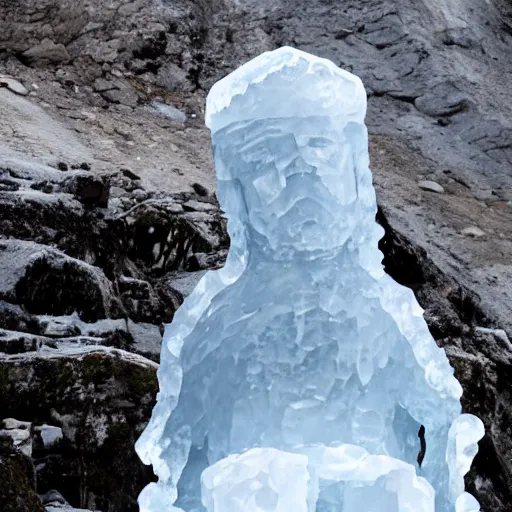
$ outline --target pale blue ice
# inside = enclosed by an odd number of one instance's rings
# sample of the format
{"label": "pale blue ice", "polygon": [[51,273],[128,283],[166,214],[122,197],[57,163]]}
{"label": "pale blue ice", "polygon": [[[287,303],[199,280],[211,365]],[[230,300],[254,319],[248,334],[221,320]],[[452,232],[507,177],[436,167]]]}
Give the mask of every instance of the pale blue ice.
{"label": "pale blue ice", "polygon": [[[139,498],[141,512],[185,511],[190,512],[474,512],[480,510],[475,499],[464,491],[464,479],[484,432],[481,421],[472,415],[461,415],[461,388],[443,350],[435,344],[412,291],[398,284],[383,271],[378,243],[384,232],[375,220],[376,200],[369,166],[365,91],[360,79],[326,60],[286,47],[262,54],[214,85],[207,99],[206,122],[212,133],[219,202],[227,215],[231,246],[226,267],[206,274],[166,328],[158,373],[160,390],[151,420],[135,449],[144,462],[152,465],[160,482],[148,485]],[[420,468],[417,460],[420,449],[419,426],[425,427],[426,452]]]}

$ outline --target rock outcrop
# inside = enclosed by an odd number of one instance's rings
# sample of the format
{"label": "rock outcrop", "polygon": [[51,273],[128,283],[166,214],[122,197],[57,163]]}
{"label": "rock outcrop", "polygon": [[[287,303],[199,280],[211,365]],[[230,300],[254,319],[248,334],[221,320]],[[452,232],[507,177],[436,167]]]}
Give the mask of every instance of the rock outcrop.
{"label": "rock outcrop", "polygon": [[[192,191],[172,194],[146,189],[137,175],[125,168],[109,173],[95,172],[87,162],[70,164],[60,161],[51,166],[2,152],[0,147],[0,217],[0,269],[0,420],[5,418],[0,435],[11,439],[14,460],[23,460],[35,470],[30,486],[17,474],[17,465],[4,470],[9,472],[0,487],[9,484],[1,510],[30,512],[44,510],[36,493],[40,493],[47,511],[92,509],[104,512],[137,511],[136,498],[141,488],[152,479],[152,471],[141,464],[132,446],[150,416],[157,389],[156,372],[163,322],[169,322],[189,289],[183,282],[197,281],[208,265],[222,265],[228,243],[224,223],[213,197]],[[58,490],[63,500],[49,500],[47,493]],[[17,486],[12,485],[12,478],[18,478]]]}
{"label": "rock outcrop", "polygon": [[[116,349],[95,347],[69,347],[65,350],[49,348],[35,352],[0,357],[0,411],[10,417],[30,419],[37,426],[34,436],[43,442],[35,443],[32,455],[37,478],[37,490],[41,494],[58,488],[71,503],[101,510],[137,511],[136,498],[138,489],[152,479],[152,470],[141,465],[133,449],[133,445],[150,415],[157,390],[156,364],[140,356]],[[49,442],[56,429],[60,429],[62,436]],[[46,430],[46,444],[41,434]]]}
{"label": "rock outcrop", "polygon": [[3,512],[44,512],[45,510],[36,492],[35,477],[35,472],[33,464],[30,458],[24,454],[15,447],[11,438],[0,436],[0,505]]}

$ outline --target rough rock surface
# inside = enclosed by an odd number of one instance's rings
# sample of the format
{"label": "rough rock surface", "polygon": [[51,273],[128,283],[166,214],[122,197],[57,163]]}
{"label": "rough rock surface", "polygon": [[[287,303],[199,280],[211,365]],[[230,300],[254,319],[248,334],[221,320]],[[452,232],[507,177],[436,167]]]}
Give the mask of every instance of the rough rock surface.
{"label": "rough rock surface", "polygon": [[63,496],[57,491],[51,490],[41,496],[41,500],[45,506],[46,512],[96,512],[94,511],[88,511],[84,509],[77,509],[71,506]]}
{"label": "rough rock surface", "polygon": [[38,425],[48,424],[62,429],[63,437],[56,446],[37,446],[32,455],[37,473],[38,493],[43,493],[58,488],[70,503],[105,510],[138,510],[135,501],[138,488],[151,480],[151,470],[140,464],[132,448],[151,411],[157,389],[156,364],[140,356],[116,349],[95,347],[83,348],[68,347],[67,350],[50,349],[0,358],[0,409],[2,413],[14,418],[29,418]]}
{"label": "rough rock surface", "polygon": [[[29,276],[39,290],[58,289],[61,305],[55,309],[32,294],[0,296],[0,350],[11,353],[110,344],[154,357],[159,348],[152,342],[161,323],[169,320],[200,271],[221,264],[227,247],[222,219],[208,190],[214,191],[209,135],[203,126],[204,96],[213,82],[258,53],[285,44],[324,56],[362,77],[369,94],[368,124],[370,133],[372,165],[386,238],[381,243],[388,273],[415,290],[436,340],[446,349],[465,390],[465,409],[482,417],[488,431],[467,482],[486,512],[508,511],[512,503],[511,419],[512,401],[508,383],[512,368],[512,269],[509,256],[512,249],[512,114],[511,87],[512,6],[508,0],[454,2],[427,0],[312,0],[171,1],[149,0],[22,0],[15,2],[0,0],[0,75],[29,95],[21,96],[7,86],[0,87],[0,243],[19,248],[31,243],[48,246],[49,266],[79,259],[78,270],[93,267],[100,277],[87,282],[87,289],[108,289],[106,305],[66,310],[62,284],[72,278],[59,272]],[[423,181],[439,184],[443,194],[419,188]],[[88,506],[85,500],[67,498],[65,489],[58,489],[73,506]],[[32,364],[37,356],[17,354],[0,358],[24,357]]]}
{"label": "rough rock surface", "polygon": [[[157,388],[155,375],[156,363],[129,353],[134,351],[157,361],[160,350],[162,322],[169,322],[183,299],[184,289],[167,285],[175,273],[193,279],[205,271],[198,260],[205,255],[220,266],[228,243],[222,218],[215,201],[192,191],[169,193],[146,189],[137,175],[124,167],[110,172],[95,171],[88,162],[55,160],[51,167],[0,144],[0,330],[0,420],[5,417],[31,421],[34,426],[32,438],[28,430],[3,428],[0,433],[10,436],[20,448],[32,454],[40,495],[56,488],[64,496],[65,504],[48,503],[46,510],[98,509],[102,512],[137,511],[136,498],[141,488],[151,480],[151,470],[141,464],[132,447],[149,417]],[[34,491],[25,490],[13,504],[12,512],[40,510],[40,503],[27,504]],[[61,431],[60,438],[52,444],[43,439]]]}
{"label": "rough rock surface", "polygon": [[36,492],[35,483],[35,474],[34,467],[30,458],[20,452],[13,444],[12,439],[5,437],[0,437],[0,505],[2,512],[44,512],[44,508]]}

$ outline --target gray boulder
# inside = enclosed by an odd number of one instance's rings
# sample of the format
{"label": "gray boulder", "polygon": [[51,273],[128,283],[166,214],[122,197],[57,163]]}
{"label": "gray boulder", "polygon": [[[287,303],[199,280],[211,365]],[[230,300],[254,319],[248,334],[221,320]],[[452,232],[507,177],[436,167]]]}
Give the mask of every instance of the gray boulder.
{"label": "gray boulder", "polygon": [[0,280],[0,299],[23,306],[27,312],[34,314],[66,315],[76,312],[86,321],[92,321],[108,317],[116,318],[124,314],[122,306],[113,291],[112,285],[101,269],[69,256],[59,251],[31,242],[16,240],[0,240],[0,267],[5,269]]}
{"label": "gray boulder", "polygon": [[0,355],[0,410],[6,415],[19,418],[30,417],[39,425],[47,424],[62,429],[62,439],[55,445],[34,451],[34,459],[37,470],[38,490],[41,494],[57,488],[74,507],[104,510],[111,512],[129,512],[138,510],[136,498],[140,490],[152,479],[152,471],[141,464],[133,449],[134,443],[149,419],[158,387],[156,373],[158,365],[140,356],[116,349],[104,347],[83,347],[66,350],[46,349],[42,351],[17,355]]}
{"label": "gray boulder", "polygon": [[31,460],[14,446],[12,440],[8,437],[0,437],[0,503],[2,506],[2,512],[46,512],[35,488],[35,472],[33,464]]}
{"label": "gray boulder", "polygon": [[38,44],[27,50],[23,53],[23,57],[32,64],[35,64],[39,66],[44,66],[50,64],[66,63],[70,60],[70,56],[65,46],[61,43],[56,44],[52,39],[45,38]]}

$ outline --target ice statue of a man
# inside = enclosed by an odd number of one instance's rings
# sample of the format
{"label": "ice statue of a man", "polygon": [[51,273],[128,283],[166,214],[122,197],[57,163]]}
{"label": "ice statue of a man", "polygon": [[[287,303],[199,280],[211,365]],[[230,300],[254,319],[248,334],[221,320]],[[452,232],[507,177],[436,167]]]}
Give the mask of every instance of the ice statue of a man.
{"label": "ice statue of a man", "polygon": [[[259,447],[292,454],[305,454],[322,447],[350,446],[380,460],[393,460],[418,472],[435,490],[435,512],[451,512],[464,489],[463,476],[467,472],[483,430],[480,420],[461,413],[460,398],[462,391],[443,350],[432,339],[412,291],[394,282],[383,270],[377,244],[384,231],[375,222],[376,200],[369,168],[367,132],[365,127],[366,95],[360,79],[327,61],[288,47],[260,55],[213,86],[207,101],[206,122],[212,132],[219,201],[227,216],[232,245],[225,269],[207,274],[184,303],[165,332],[159,373],[160,391],[152,418],[136,447],[143,461],[152,464],[160,482],[146,487],[139,500],[143,512],[168,510],[205,511],[201,498],[201,473],[228,456]],[[464,494],[457,510],[478,510],[476,501]],[[418,466],[418,431],[423,425],[426,450]],[[357,512],[341,502],[332,511]],[[310,502],[308,510],[321,510]]]}

